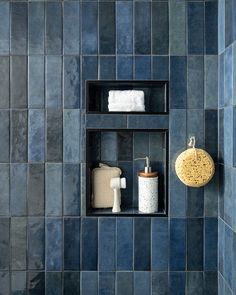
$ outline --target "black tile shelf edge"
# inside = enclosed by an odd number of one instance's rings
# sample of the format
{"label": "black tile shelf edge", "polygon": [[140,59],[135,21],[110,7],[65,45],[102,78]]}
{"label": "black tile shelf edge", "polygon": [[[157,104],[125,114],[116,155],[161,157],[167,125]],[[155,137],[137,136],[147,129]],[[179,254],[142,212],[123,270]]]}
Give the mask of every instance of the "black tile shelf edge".
{"label": "black tile shelf edge", "polygon": [[145,213],[139,212],[137,208],[133,209],[132,208],[128,209],[125,209],[125,211],[121,211],[120,213],[112,213],[111,210],[113,209],[109,208],[107,209],[91,209],[87,212],[87,216],[106,216],[125,217],[167,217],[168,215],[167,213],[163,211],[163,212]]}

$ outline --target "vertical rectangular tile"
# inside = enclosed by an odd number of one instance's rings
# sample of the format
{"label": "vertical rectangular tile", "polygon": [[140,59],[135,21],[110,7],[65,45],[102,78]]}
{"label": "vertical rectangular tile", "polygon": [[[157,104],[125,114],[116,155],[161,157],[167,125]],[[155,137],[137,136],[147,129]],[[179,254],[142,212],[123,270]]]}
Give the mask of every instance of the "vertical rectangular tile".
{"label": "vertical rectangular tile", "polygon": [[64,272],[64,295],[79,294],[80,294],[80,272]]}
{"label": "vertical rectangular tile", "polygon": [[138,272],[134,272],[134,295],[143,295],[141,294],[150,295],[151,293],[151,272],[140,271]]}
{"label": "vertical rectangular tile", "polygon": [[46,223],[46,267],[48,271],[57,271],[62,270],[62,256],[63,258],[62,250],[63,242],[62,223],[62,219],[60,218],[47,218]]}
{"label": "vertical rectangular tile", "polygon": [[150,270],[151,266],[151,222],[150,218],[136,218],[134,221],[134,270]]}
{"label": "vertical rectangular tile", "polygon": [[[0,59],[0,86],[1,90],[0,95],[0,108],[9,108],[10,98],[10,83],[9,79],[10,67],[10,60],[8,56],[1,56]],[[3,2],[3,4],[7,3],[8,2]],[[0,27],[2,27],[1,25],[0,23]],[[0,18],[1,20],[1,15]],[[1,44],[1,40],[0,42]]]}
{"label": "vertical rectangular tile", "polygon": [[128,295],[132,295],[133,293],[133,272],[117,272],[116,275],[116,293],[117,295],[121,295],[125,294]]}
{"label": "vertical rectangular tile", "polygon": [[116,38],[115,27],[115,3],[113,2],[100,2],[99,5],[99,53],[102,54],[114,54],[115,52],[115,42]]}
{"label": "vertical rectangular tile", "polygon": [[80,110],[64,110],[64,114],[63,121],[64,119],[63,134],[63,156],[64,162],[71,162],[75,163],[80,161]]}
{"label": "vertical rectangular tile", "polygon": [[100,218],[99,221],[99,245],[98,249],[99,253],[98,252],[99,258],[99,270],[102,271],[111,271],[115,270],[115,259],[116,237],[116,220],[113,218]]}
{"label": "vertical rectangular tile", "polygon": [[42,56],[29,56],[28,61],[28,73],[29,71],[28,78],[28,104],[29,108],[44,108],[45,92],[44,69],[45,71],[44,62],[44,57]]}
{"label": "vertical rectangular tile", "polygon": [[232,28],[233,22],[233,13],[232,15],[233,8],[233,0],[225,0],[225,48],[229,46],[233,41],[233,26]]}
{"label": "vertical rectangular tile", "polygon": [[79,54],[80,52],[80,3],[78,2],[65,2],[64,5],[64,9],[63,14],[64,12],[63,31],[63,40],[64,54]]}
{"label": "vertical rectangular tile", "polygon": [[45,27],[45,4],[42,2],[30,2],[28,5],[28,14],[29,12],[28,21],[28,48],[29,54],[44,54],[45,40],[44,41]]}
{"label": "vertical rectangular tile", "polygon": [[[28,279],[27,277],[28,284],[27,282],[28,288],[28,295],[38,295],[45,294],[45,273],[43,272],[30,271],[28,274]],[[38,283],[35,283],[36,282]]]}
{"label": "vertical rectangular tile", "polygon": [[149,56],[135,56],[135,79],[138,80],[147,80],[151,79],[151,57]]}
{"label": "vertical rectangular tile", "polygon": [[233,167],[236,167],[236,107],[233,107]]}
{"label": "vertical rectangular tile", "polygon": [[61,216],[62,214],[62,164],[58,163],[47,163],[45,167],[46,171],[45,176],[46,185],[45,192],[46,196],[45,200],[46,202],[46,206],[45,208],[47,216]]}
{"label": "vertical rectangular tile", "polygon": [[156,80],[169,80],[169,56],[153,56],[152,59],[152,78]]}
{"label": "vertical rectangular tile", "polygon": [[133,268],[133,219],[131,218],[117,218],[117,244],[116,248],[117,254],[116,260],[117,258],[117,264],[116,266],[117,270],[132,270]]}
{"label": "vertical rectangular tile", "polygon": [[47,155],[46,157],[48,162],[54,162],[58,161],[58,162],[62,161],[62,112],[59,108],[59,110],[53,109],[48,109],[47,112]]}
{"label": "vertical rectangular tile", "polygon": [[[28,214],[31,215],[44,215],[44,203],[45,205],[44,196],[44,164],[29,164],[28,167],[28,185],[27,192],[28,210]],[[34,189],[37,188],[37,190]]]}
{"label": "vertical rectangular tile", "polygon": [[82,255],[81,256],[82,263],[81,264],[82,270],[97,270],[98,252],[98,222],[96,218],[83,218],[81,221],[81,232],[82,230],[81,239],[82,237],[81,246],[82,250],[81,251]]}
{"label": "vertical rectangular tile", "polygon": [[11,286],[12,294],[26,295],[27,293],[26,278],[27,280],[26,273],[27,275],[26,271],[13,271],[11,274]]}
{"label": "vertical rectangular tile", "polygon": [[232,49],[232,45],[225,50],[224,61],[224,106],[231,106],[232,104],[233,86],[233,62]]}
{"label": "vertical rectangular tile", "polygon": [[133,148],[134,158],[139,158],[147,156],[149,153],[149,133],[147,132],[134,132],[133,135]]}
{"label": "vertical rectangular tile", "polygon": [[236,278],[235,280],[236,274],[236,235],[234,231],[233,238],[233,270],[232,277],[233,275],[233,280],[232,284],[233,284],[232,288],[233,292],[236,292]]}
{"label": "vertical rectangular tile", "polygon": [[217,218],[206,218],[204,224],[205,239],[204,242],[204,270],[215,271],[217,270],[217,255],[218,235],[218,223]]}
{"label": "vertical rectangular tile", "polygon": [[164,295],[169,294],[168,291],[169,284],[168,279],[168,272],[152,272],[152,294]]}
{"label": "vertical rectangular tile", "polygon": [[48,108],[58,108],[62,106],[62,60],[61,56],[47,56],[46,59],[46,104]]}
{"label": "vertical rectangular tile", "polygon": [[126,131],[124,132],[119,132],[117,135],[117,142],[118,156],[118,160],[121,161],[131,161],[133,158],[133,133],[130,131]]}
{"label": "vertical rectangular tile", "polygon": [[203,217],[204,215],[204,189],[202,188],[198,188],[188,187],[187,190],[187,216],[190,217]]}
{"label": "vertical rectangular tile", "polygon": [[1,139],[0,146],[0,162],[8,162],[10,157],[10,149],[9,145],[10,131],[10,126],[9,111],[5,110],[0,110],[0,123],[1,121],[0,130],[0,135]]}
{"label": "vertical rectangular tile", "polygon": [[200,54],[204,54],[204,3],[200,2],[190,2],[186,5],[188,5],[188,54],[196,54],[196,55]]}
{"label": "vertical rectangular tile", "polygon": [[80,106],[80,57],[78,56],[64,56],[64,60],[63,85],[64,108],[72,109],[81,107]]}
{"label": "vertical rectangular tile", "polygon": [[168,3],[164,2],[153,2],[152,5],[152,54],[164,55],[168,55],[169,53],[169,14]]}
{"label": "vertical rectangular tile", "polygon": [[204,61],[203,56],[189,56],[188,59],[187,64],[188,70],[187,68],[188,74],[187,78],[188,88],[188,101],[187,99],[188,108],[196,109],[199,108],[203,108],[204,104]]}
{"label": "vertical rectangular tile", "polygon": [[180,56],[186,55],[186,5],[185,1],[170,1],[169,5],[170,9],[170,14],[169,12],[170,18],[169,17],[170,26],[170,53],[171,55]]}
{"label": "vertical rectangular tile", "polygon": [[117,45],[117,53],[120,54],[132,54],[133,52],[133,3],[131,2],[116,2],[116,23]]}
{"label": "vertical rectangular tile", "polygon": [[213,1],[213,2],[210,1],[205,3],[205,54],[217,54],[218,52],[218,3]]}
{"label": "vertical rectangular tile", "polygon": [[[234,85],[236,85],[235,82],[236,84],[236,43],[234,42],[232,46],[232,52],[233,66],[232,64],[233,68],[233,105],[234,107],[236,104],[236,87]],[[236,4],[235,6],[235,11],[236,9]]]}
{"label": "vertical rectangular tile", "polygon": [[134,26],[135,30],[135,54],[150,54],[151,52],[151,7],[150,3],[146,2],[135,2],[134,6],[135,10],[134,14],[135,18],[135,22]]}
{"label": "vertical rectangular tile", "polygon": [[191,295],[200,294],[198,295],[203,294],[203,287],[204,289],[203,280],[203,272],[196,272],[192,271],[194,272],[187,272],[186,275],[186,286],[187,294]]}
{"label": "vertical rectangular tile", "polygon": [[85,271],[87,272],[81,272],[81,295],[97,295],[98,293],[98,276],[97,272],[91,272]]}
{"label": "vertical rectangular tile", "polygon": [[0,218],[0,250],[1,254],[0,259],[0,268],[1,270],[5,269],[9,269],[10,255],[10,243],[9,228],[10,224],[9,223],[9,218]]}
{"label": "vertical rectangular tile", "polygon": [[113,272],[99,272],[99,287],[98,294],[101,295],[115,295],[115,273]]}
{"label": "vertical rectangular tile", "polygon": [[27,13],[28,15],[27,7],[27,3],[20,3],[14,2],[16,3],[12,3],[11,8],[11,54],[22,54],[22,55],[27,53]]}
{"label": "vertical rectangular tile", "polygon": [[27,209],[26,205],[27,193],[27,164],[11,164],[10,173],[10,184],[11,188],[10,193],[10,201],[11,215],[14,216],[22,216],[26,215],[26,211]]}
{"label": "vertical rectangular tile", "polygon": [[208,272],[208,271],[204,273],[204,294],[215,295],[213,294],[218,294],[218,273],[216,272]]}
{"label": "vertical rectangular tile", "polygon": [[219,108],[222,108],[224,106],[225,102],[224,100],[225,90],[224,91],[225,84],[224,80],[225,80],[225,50],[219,57]]}
{"label": "vertical rectangular tile", "polygon": [[225,229],[224,246],[224,254],[223,269],[223,273],[225,280],[230,287],[231,288],[232,288],[232,284],[233,276],[232,278],[233,272],[232,274],[233,266],[233,260],[232,262],[233,254],[232,256],[233,250],[233,232],[229,226],[227,225],[225,225]]}
{"label": "vertical rectangular tile", "polygon": [[152,219],[152,268],[150,269],[157,271],[167,271],[168,269],[169,244],[168,219],[153,218],[155,219]]}
{"label": "vertical rectangular tile", "polygon": [[216,165],[215,175],[211,181],[204,189],[204,216],[207,217],[217,217],[218,215],[218,204],[220,208],[220,201],[217,200],[219,199],[214,196],[216,196],[216,192],[218,192],[219,174],[219,165]]}
{"label": "vertical rectangular tile", "polygon": [[15,217],[11,219],[11,268],[15,270],[22,270],[26,269],[26,263],[27,243],[27,234],[26,236],[27,228],[27,222],[25,217]]}
{"label": "vertical rectangular tile", "polygon": [[205,69],[204,71],[205,75],[204,80],[205,86],[204,84],[205,94],[205,108],[208,109],[217,109],[218,105],[218,56],[216,55],[206,55],[205,58]]}
{"label": "vertical rectangular tile", "polygon": [[182,271],[185,270],[186,256],[186,240],[185,242],[186,236],[186,227],[185,220],[183,219],[178,219],[172,218],[170,222],[170,254],[169,256],[170,270],[178,271]]}
{"label": "vertical rectangular tile", "polygon": [[181,295],[185,294],[185,272],[170,272],[170,277],[169,290],[169,294],[172,295]]}
{"label": "vertical rectangular tile", "polygon": [[0,49],[0,54],[7,54],[9,53],[10,37],[9,39],[10,25],[10,3],[8,2],[1,2],[0,7]]}
{"label": "vertical rectangular tile", "polygon": [[122,177],[125,177],[126,179],[126,189],[124,190],[122,190],[121,211],[123,207],[125,209],[131,208],[129,209],[133,208],[134,204],[133,203],[133,197],[132,199],[133,193],[133,174],[134,176],[133,169],[133,161],[120,161],[118,162],[118,166],[121,170],[122,172]]}
{"label": "vertical rectangular tile", "polygon": [[218,122],[218,114],[217,110],[206,110],[205,113],[205,145],[206,149],[210,154],[213,158],[215,160],[217,159],[218,147],[217,148],[218,134],[218,128],[217,130]]}
{"label": "vertical rectangular tile", "polygon": [[29,120],[28,141],[28,160],[34,162],[43,162],[45,157],[45,125],[44,127],[45,117],[44,110],[40,110],[32,109],[30,110],[29,111]]}
{"label": "vertical rectangular tile", "polygon": [[224,119],[223,123],[224,133],[224,161],[225,165],[230,166],[228,167],[232,166],[233,156],[232,151],[233,153],[233,148],[232,150],[233,144],[233,108],[231,107],[228,107],[224,108]]}
{"label": "vertical rectangular tile", "polygon": [[51,2],[47,3],[46,4],[46,53],[49,54],[61,54],[62,50],[62,8],[61,3]]}
{"label": "vertical rectangular tile", "polygon": [[170,60],[170,105],[171,109],[186,108],[187,101],[187,62],[186,57],[179,56],[175,57],[171,57]]}
{"label": "vertical rectangular tile", "polygon": [[108,131],[109,132],[101,132],[101,160],[104,161],[116,161],[117,159],[117,133]]}
{"label": "vertical rectangular tile", "polygon": [[[11,64],[10,83],[11,103],[11,107],[14,108],[27,108],[27,57],[25,56],[11,56]],[[20,4],[18,3],[13,3],[16,4]]]}
{"label": "vertical rectangular tile", "polygon": [[62,273],[60,272],[46,272],[46,278],[45,287],[46,295],[61,295],[62,293]]}
{"label": "vertical rectangular tile", "polygon": [[117,79],[124,80],[132,80],[133,78],[133,57],[131,56],[117,56]]}
{"label": "vertical rectangular tile", "polygon": [[28,269],[44,269],[45,263],[45,222],[43,217],[29,217],[28,220],[28,230],[27,234],[28,240]]}
{"label": "vertical rectangular tile", "polygon": [[188,108],[187,113],[187,137],[190,138],[191,136],[195,136],[198,146],[204,148],[205,144],[204,131],[204,111],[201,109],[195,109],[189,110]]}
{"label": "vertical rectangular tile", "polygon": [[1,295],[10,295],[10,283],[9,272],[0,271],[0,281],[1,291]]}
{"label": "vertical rectangular tile", "polygon": [[192,218],[188,218],[190,219],[187,219],[187,269],[190,271],[199,270],[203,270],[203,219],[201,218],[196,219]]}
{"label": "vertical rectangular tile", "polygon": [[64,164],[63,169],[63,201],[64,215],[80,215],[80,165],[78,164]]}
{"label": "vertical rectangular tile", "polygon": [[82,2],[82,53],[85,54],[96,54],[98,50],[98,3],[88,2]]}
{"label": "vertical rectangular tile", "polygon": [[116,76],[116,57],[114,56],[100,56],[99,61],[99,78],[105,80],[115,80]]}
{"label": "vertical rectangular tile", "polygon": [[9,215],[9,200],[10,182],[10,173],[9,168],[10,170],[9,164],[0,164],[0,189],[1,193],[0,204],[0,217],[1,215],[5,216]]}
{"label": "vertical rectangular tile", "polygon": [[80,219],[78,218],[65,218],[64,221],[64,269],[67,270],[80,270]]}

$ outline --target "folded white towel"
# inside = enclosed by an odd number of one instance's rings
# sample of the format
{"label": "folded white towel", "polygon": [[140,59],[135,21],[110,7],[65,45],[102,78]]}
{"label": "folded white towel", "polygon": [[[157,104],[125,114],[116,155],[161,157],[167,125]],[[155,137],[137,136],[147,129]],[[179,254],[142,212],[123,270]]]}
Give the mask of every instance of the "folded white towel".
{"label": "folded white towel", "polygon": [[125,112],[136,111],[142,112],[140,111],[145,111],[144,96],[144,92],[139,90],[110,90],[109,92],[108,103],[108,107],[109,111],[121,111]]}

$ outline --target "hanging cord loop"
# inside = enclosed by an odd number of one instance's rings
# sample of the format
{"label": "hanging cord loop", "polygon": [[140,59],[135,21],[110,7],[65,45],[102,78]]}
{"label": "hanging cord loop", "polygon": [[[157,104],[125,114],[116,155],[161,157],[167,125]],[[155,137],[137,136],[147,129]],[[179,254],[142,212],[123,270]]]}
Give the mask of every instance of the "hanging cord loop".
{"label": "hanging cord loop", "polygon": [[197,160],[197,152],[195,148],[196,140],[195,136],[191,136],[189,140],[188,146],[194,149],[195,151],[195,156]]}

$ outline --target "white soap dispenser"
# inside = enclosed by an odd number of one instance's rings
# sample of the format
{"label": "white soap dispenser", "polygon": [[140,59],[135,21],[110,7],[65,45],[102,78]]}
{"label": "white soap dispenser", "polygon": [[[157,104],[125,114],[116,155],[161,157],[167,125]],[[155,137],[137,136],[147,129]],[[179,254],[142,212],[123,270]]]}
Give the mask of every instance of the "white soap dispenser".
{"label": "white soap dispenser", "polygon": [[146,164],[144,170],[145,171],[140,171],[138,174],[138,188],[139,196],[138,208],[140,212],[145,213],[154,213],[158,211],[158,173],[156,172],[152,172],[150,164],[150,160],[147,156],[144,158],[138,158],[146,160]]}

